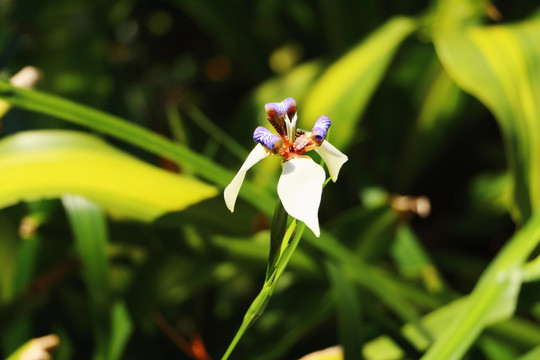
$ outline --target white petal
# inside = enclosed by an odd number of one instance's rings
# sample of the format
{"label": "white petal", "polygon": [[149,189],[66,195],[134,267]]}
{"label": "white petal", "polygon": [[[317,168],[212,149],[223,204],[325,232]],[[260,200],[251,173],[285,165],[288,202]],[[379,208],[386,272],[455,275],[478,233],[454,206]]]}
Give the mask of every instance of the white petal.
{"label": "white petal", "polygon": [[322,142],[321,146],[315,149],[315,150],[322,158],[325,162],[333,181],[336,182],[338,177],[339,171],[342,166],[348,159],[346,155],[342,153],[336,148],[327,141],[326,140]]}
{"label": "white petal", "polygon": [[323,168],[317,164],[310,158],[296,158],[283,163],[283,171],[278,183],[278,194],[285,209],[291,216],[305,223],[314,233],[318,237],[320,233],[318,217],[318,211],[321,199],[322,190],[322,186],[325,180],[325,172]]}
{"label": "white petal", "polygon": [[236,175],[224,191],[224,197],[227,208],[232,212],[234,212],[234,208],[237,197],[241,186],[244,180],[247,171],[255,164],[270,154],[261,144],[257,144],[253,150],[249,154],[242,166]]}

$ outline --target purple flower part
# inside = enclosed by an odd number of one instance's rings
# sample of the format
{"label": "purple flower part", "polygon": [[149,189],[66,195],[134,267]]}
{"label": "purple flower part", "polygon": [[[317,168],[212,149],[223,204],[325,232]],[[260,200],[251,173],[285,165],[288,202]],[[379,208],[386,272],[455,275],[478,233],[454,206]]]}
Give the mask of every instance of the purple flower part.
{"label": "purple flower part", "polygon": [[288,115],[289,119],[293,119],[297,111],[297,106],[296,102],[293,98],[289,97],[290,98],[287,98],[281,102],[281,106],[284,114],[285,113]]}
{"label": "purple flower part", "polygon": [[277,117],[282,117],[287,113],[291,119],[297,111],[297,106],[296,101],[290,97],[278,103],[269,103],[265,104],[265,109],[268,116]]}
{"label": "purple flower part", "polygon": [[314,126],[312,130],[312,136],[316,141],[321,142],[326,139],[327,132],[329,128],[331,125],[331,121],[328,117],[323,115],[319,117]]}
{"label": "purple flower part", "polygon": [[279,103],[269,103],[265,104],[265,108],[267,115],[267,119],[281,136],[286,137],[287,135],[287,131],[284,119],[286,114],[290,119],[293,119],[297,111],[297,107],[296,102],[293,98],[288,98]]}
{"label": "purple flower part", "polygon": [[255,129],[253,137],[254,141],[258,142],[266,147],[271,150],[278,148],[284,142],[279,135],[273,133],[267,129],[261,126],[260,126]]}

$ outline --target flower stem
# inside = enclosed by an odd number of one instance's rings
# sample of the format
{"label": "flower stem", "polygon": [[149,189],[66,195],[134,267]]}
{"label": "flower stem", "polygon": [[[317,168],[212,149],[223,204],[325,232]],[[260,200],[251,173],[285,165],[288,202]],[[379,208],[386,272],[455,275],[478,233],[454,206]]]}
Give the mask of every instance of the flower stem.
{"label": "flower stem", "polygon": [[[281,248],[275,266],[265,282],[261,290],[250,306],[245,315],[241,325],[222,358],[222,360],[227,360],[239,341],[247,330],[264,311],[277,285],[281,276],[294,252],[305,229],[305,224],[300,222],[297,227],[294,219],[289,226],[283,237]],[[289,241],[296,228],[293,239]]]}

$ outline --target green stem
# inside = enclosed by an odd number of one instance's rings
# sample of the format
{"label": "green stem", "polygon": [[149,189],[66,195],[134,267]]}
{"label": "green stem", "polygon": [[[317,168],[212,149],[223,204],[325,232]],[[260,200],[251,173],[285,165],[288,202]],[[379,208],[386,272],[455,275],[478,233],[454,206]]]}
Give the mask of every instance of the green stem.
{"label": "green stem", "polygon": [[[261,290],[246,312],[241,325],[222,358],[222,360],[227,360],[234,349],[246,331],[264,311],[291,257],[297,247],[305,229],[305,224],[301,223],[296,227],[296,220],[293,220],[283,238],[282,244],[287,244],[286,246],[282,246],[282,250],[276,263],[275,269],[263,286]],[[289,241],[295,229],[298,228],[290,244]]]}

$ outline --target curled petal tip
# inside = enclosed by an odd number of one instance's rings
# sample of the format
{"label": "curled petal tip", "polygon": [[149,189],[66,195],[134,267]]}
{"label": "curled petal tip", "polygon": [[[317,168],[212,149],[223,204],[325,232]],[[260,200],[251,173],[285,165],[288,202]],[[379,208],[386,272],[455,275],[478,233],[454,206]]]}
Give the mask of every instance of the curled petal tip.
{"label": "curled petal tip", "polygon": [[295,99],[290,97],[278,103],[269,103],[265,104],[265,109],[269,117],[270,115],[280,117],[288,114],[291,119],[297,111],[297,105]]}
{"label": "curled petal tip", "polygon": [[290,97],[288,98],[287,98],[281,102],[281,107],[284,113],[288,113],[289,118],[293,118],[297,111],[297,105],[295,99],[294,99]]}
{"label": "curled petal tip", "polygon": [[321,156],[325,163],[327,167],[333,182],[337,182],[339,172],[343,164],[348,161],[348,157],[340,151],[327,141],[323,141],[319,147],[314,150]]}
{"label": "curled petal tip", "polygon": [[331,125],[331,123],[330,119],[326,116],[323,115],[318,118],[312,130],[312,136],[317,142],[321,142],[326,139],[327,133],[328,130]]}
{"label": "curled petal tip", "polygon": [[265,105],[265,110],[266,112],[268,117],[272,116],[273,117],[279,117],[281,114],[281,110],[280,103],[268,103],[266,104]]}
{"label": "curled petal tip", "polygon": [[273,133],[267,129],[259,125],[254,132],[253,139],[257,142],[263,145],[269,149],[274,150],[280,147],[283,143],[282,138],[278,135]]}

